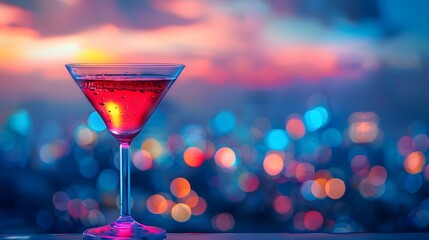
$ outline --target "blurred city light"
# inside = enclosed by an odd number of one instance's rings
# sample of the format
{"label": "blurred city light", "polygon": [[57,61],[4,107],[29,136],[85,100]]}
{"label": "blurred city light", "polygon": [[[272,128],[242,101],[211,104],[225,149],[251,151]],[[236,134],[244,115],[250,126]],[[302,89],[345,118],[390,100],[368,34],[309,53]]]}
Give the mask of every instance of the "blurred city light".
{"label": "blurred city light", "polygon": [[263,165],[265,171],[268,175],[273,176],[277,175],[283,170],[283,166],[284,166],[282,157],[277,153],[271,153],[267,155],[264,160]]}
{"label": "blurred city light", "polygon": [[88,120],[88,124],[91,129],[98,132],[102,131],[107,128],[106,127],[106,126],[99,114],[95,111],[89,115]]}
{"label": "blurred city light", "polygon": [[234,168],[236,166],[237,162],[236,156],[233,150],[225,147],[218,150],[215,155],[215,160],[217,165],[223,168],[228,169]]}
{"label": "blurred city light", "polygon": [[275,150],[282,150],[286,148],[289,142],[288,136],[287,135],[285,131],[280,129],[274,129],[270,131],[269,131],[265,137],[265,142],[268,147]]}
{"label": "blurred city light", "polygon": [[190,193],[191,189],[190,183],[184,178],[175,178],[170,184],[170,189],[173,195],[179,198],[183,198],[187,196]]}
{"label": "blurred city light", "polygon": [[320,128],[328,123],[329,119],[329,115],[327,110],[323,107],[316,107],[312,109],[311,109],[306,112],[304,116],[304,120],[308,130],[310,131],[314,131]]}
{"label": "blurred city light", "polygon": [[[131,145],[132,177],[132,208],[135,218],[156,226],[163,226],[169,232],[411,232],[427,232],[429,228],[429,153],[427,79],[429,53],[427,28],[428,4],[423,1],[410,1],[405,4],[395,1],[327,1],[322,4],[311,1],[273,1],[263,0],[241,1],[90,1],[68,0],[64,1],[1,1],[0,7],[0,190],[3,194],[0,205],[0,229],[1,233],[69,233],[114,222],[118,214],[119,158],[117,144],[99,115],[94,112],[67,74],[63,64],[74,62],[174,62],[187,64],[185,70]],[[114,101],[99,102],[113,119],[113,125],[122,124],[121,110]]]}
{"label": "blurred city light", "polygon": [[362,113],[358,112],[351,115],[349,119],[349,135],[352,141],[356,143],[366,143],[374,141],[377,137],[379,133],[378,124],[378,116],[374,113],[370,112]]}
{"label": "blurred city light", "polygon": [[194,147],[190,147],[185,150],[183,157],[186,164],[192,167],[200,167],[204,160],[204,153],[198,148]]}

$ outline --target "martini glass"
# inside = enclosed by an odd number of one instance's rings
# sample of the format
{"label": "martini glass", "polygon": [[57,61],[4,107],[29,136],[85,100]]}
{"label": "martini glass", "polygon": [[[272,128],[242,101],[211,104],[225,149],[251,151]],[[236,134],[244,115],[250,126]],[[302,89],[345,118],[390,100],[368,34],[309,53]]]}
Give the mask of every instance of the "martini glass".
{"label": "martini glass", "polygon": [[129,147],[134,137],[138,134],[168,90],[180,74],[185,66],[181,64],[67,64],[66,68],[89,101],[102,118],[110,132],[118,141],[120,145],[120,217],[110,225],[85,230],[83,234],[83,239],[131,239],[152,240],[165,239],[167,234],[164,229],[144,225],[137,222],[131,217],[130,206],[130,152]]}

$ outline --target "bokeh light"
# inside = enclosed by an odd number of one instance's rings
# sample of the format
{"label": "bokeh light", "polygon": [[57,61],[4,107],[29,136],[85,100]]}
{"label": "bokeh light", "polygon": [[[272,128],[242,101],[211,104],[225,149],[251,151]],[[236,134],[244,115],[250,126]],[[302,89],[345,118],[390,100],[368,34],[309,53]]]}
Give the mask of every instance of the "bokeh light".
{"label": "bokeh light", "polygon": [[312,201],[316,200],[316,196],[312,193],[312,189],[314,181],[313,180],[309,180],[304,182],[303,183],[300,187],[300,192],[302,197],[307,201]]}
{"label": "bokeh light", "polygon": [[52,143],[50,144],[46,144],[41,147],[39,153],[40,159],[47,164],[50,164],[58,160],[63,154],[63,150],[60,144]]}
{"label": "bokeh light", "polygon": [[329,119],[329,114],[326,108],[321,106],[310,109],[304,115],[304,120],[306,128],[307,126],[308,131],[315,131],[320,128],[324,126],[328,123]]}
{"label": "bokeh light", "polygon": [[291,213],[293,210],[292,202],[290,198],[286,196],[282,195],[280,195],[276,197],[273,204],[276,212],[283,215]]}
{"label": "bokeh light", "polygon": [[150,153],[144,150],[139,150],[141,151],[138,151],[133,154],[132,161],[135,167],[140,170],[143,171],[149,170],[153,165],[153,161],[151,156]]}
{"label": "bokeh light", "polygon": [[375,185],[378,186],[384,184],[387,178],[387,170],[382,166],[375,166],[370,170],[368,178],[370,182]]}
{"label": "bokeh light", "polygon": [[181,203],[178,203],[173,206],[171,210],[171,215],[174,220],[178,222],[185,222],[189,220],[191,216],[191,210],[189,206],[185,204]]}
{"label": "bokeh light", "polygon": [[398,141],[397,146],[399,153],[403,156],[405,156],[411,153],[414,149],[413,143],[413,139],[411,137],[407,136],[402,136]]}
{"label": "bokeh light", "polygon": [[67,210],[67,206],[70,199],[69,195],[67,193],[63,192],[60,191],[53,194],[52,200],[55,207],[57,209],[61,211],[63,211]]}
{"label": "bokeh light", "polygon": [[101,225],[105,224],[105,217],[103,213],[99,210],[97,209],[93,209],[89,211],[88,216],[89,223],[93,226]]}
{"label": "bokeh light", "polygon": [[295,214],[293,218],[293,222],[294,226],[297,230],[302,231],[306,230],[306,228],[304,224],[304,218],[306,213],[304,212],[299,212]]}
{"label": "bokeh light", "polygon": [[157,158],[161,156],[162,152],[162,147],[160,143],[160,142],[153,138],[148,138],[150,139],[146,139],[142,144],[141,149],[147,152],[151,155],[152,158]]}
{"label": "bokeh light", "polygon": [[165,212],[167,210],[168,206],[167,201],[164,196],[163,196],[160,194],[154,194],[148,198],[146,202],[146,206],[149,211],[154,214],[161,214]]}
{"label": "bokeh light", "polygon": [[304,225],[306,228],[307,229],[311,231],[315,231],[319,229],[322,226],[323,222],[323,217],[319,212],[315,211],[310,211],[306,213],[304,217]]}
{"label": "bokeh light", "polygon": [[190,147],[186,149],[183,155],[184,161],[188,166],[193,167],[199,167],[204,161],[204,155],[203,151],[196,147]]}
{"label": "bokeh light", "polygon": [[323,178],[318,178],[312,182],[311,188],[311,192],[316,198],[321,199],[325,198],[327,195],[325,188],[326,189],[327,180]]}
{"label": "bokeh light", "polygon": [[366,175],[369,170],[369,164],[367,156],[361,154],[357,154],[359,155],[354,156],[351,161],[351,167],[353,171],[354,172],[359,175],[361,176]]}
{"label": "bokeh light", "polygon": [[423,134],[417,134],[413,139],[413,147],[415,150],[423,152],[427,150],[429,146],[429,139],[427,135]]}
{"label": "bokeh light", "polygon": [[238,181],[239,181],[239,186],[242,191],[247,192],[253,192],[258,188],[259,184],[259,179],[257,175],[249,172],[245,172],[241,174]]}
{"label": "bokeh light", "polygon": [[191,186],[188,180],[184,179],[186,178],[178,177],[180,178],[175,178],[170,184],[170,189],[172,194],[177,197],[179,198],[183,198],[187,196],[190,192],[191,190]]}
{"label": "bokeh light", "polygon": [[97,137],[96,133],[94,132],[86,126],[84,125],[80,125],[75,129],[74,134],[74,136],[76,141],[79,145],[83,147],[87,147],[94,143],[96,141]]}
{"label": "bokeh light", "polygon": [[233,216],[231,214],[227,213],[222,213],[213,217],[212,222],[213,227],[217,230],[223,232],[230,231],[235,225],[235,220]]}
{"label": "bokeh light", "polygon": [[376,139],[379,134],[378,121],[378,117],[376,113],[370,112],[357,112],[352,114],[349,118],[349,135],[352,141],[356,143],[367,143],[372,142]]}
{"label": "bokeh light", "polygon": [[106,129],[106,126],[104,122],[100,116],[95,110],[94,112],[89,115],[88,120],[88,124],[91,129],[98,132],[102,131]]}
{"label": "bokeh light", "polygon": [[384,193],[385,189],[385,185],[376,185],[371,182],[369,178],[364,178],[359,184],[358,188],[361,195],[362,196],[369,199],[377,199],[381,197]]}
{"label": "bokeh light", "polygon": [[415,174],[420,173],[423,169],[426,159],[423,153],[421,152],[417,151],[409,154],[405,159],[403,164],[406,171],[411,174]]}
{"label": "bokeh light", "polygon": [[222,110],[224,111],[220,111],[215,117],[213,121],[213,123],[215,130],[221,134],[224,134],[229,132],[233,130],[235,126],[236,119],[235,114],[228,110]]}
{"label": "bokeh light", "polygon": [[9,118],[9,125],[11,129],[22,135],[27,135],[31,129],[31,120],[29,112],[26,110],[18,110],[10,115]]}
{"label": "bokeh light", "polygon": [[305,126],[303,122],[299,116],[294,116],[290,118],[289,118],[286,123],[286,130],[290,137],[295,140],[298,139],[302,138],[305,135],[306,131]]}
{"label": "bokeh light", "polygon": [[180,201],[178,202],[184,203],[191,208],[193,208],[197,206],[198,204],[199,198],[196,192],[192,190],[191,190],[189,194],[185,197],[177,200]]}
{"label": "bokeh light", "polygon": [[192,211],[192,215],[198,216],[204,214],[207,208],[207,203],[205,199],[201,197],[198,197],[197,205],[191,209]]}
{"label": "bokeh light", "polygon": [[289,142],[289,139],[285,131],[280,129],[274,129],[267,133],[267,134],[265,137],[265,142],[268,147],[274,150],[282,150],[286,148]]}
{"label": "bokeh light", "polygon": [[280,154],[276,153],[269,153],[265,158],[263,163],[263,167],[266,173],[271,176],[275,176],[281,173],[282,170],[284,165],[283,160]]}
{"label": "bokeh light", "polygon": [[232,149],[225,147],[223,147],[216,151],[215,158],[216,164],[221,167],[225,169],[230,169],[236,167],[237,163],[236,155],[234,151]]}
{"label": "bokeh light", "polygon": [[338,178],[334,178],[330,179],[326,182],[325,189],[327,196],[332,199],[338,199],[342,197],[345,193],[346,189],[344,181]]}
{"label": "bokeh light", "polygon": [[82,216],[85,216],[87,213],[87,208],[84,202],[83,203],[80,199],[76,198],[77,199],[72,199],[68,202],[67,206],[67,210],[71,217],[75,218],[73,219],[78,219]]}
{"label": "bokeh light", "polygon": [[303,163],[298,163],[295,169],[295,177],[298,181],[303,182],[307,180],[313,179],[315,174],[315,170],[313,165],[309,163],[305,163],[305,162]]}

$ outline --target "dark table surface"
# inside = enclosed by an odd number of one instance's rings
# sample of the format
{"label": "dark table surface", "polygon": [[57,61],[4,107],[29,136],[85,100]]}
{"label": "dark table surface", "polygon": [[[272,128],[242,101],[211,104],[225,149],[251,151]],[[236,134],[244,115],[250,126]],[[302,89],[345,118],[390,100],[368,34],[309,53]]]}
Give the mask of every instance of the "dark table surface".
{"label": "dark table surface", "polygon": [[[210,233],[169,233],[167,239],[168,240],[244,240],[296,240],[359,240],[406,240],[429,239],[429,233],[399,233],[377,234],[367,233],[345,234],[327,234],[321,233],[299,234],[277,233],[222,233],[218,234]],[[82,239],[82,234],[64,234],[42,235],[29,235],[17,234],[15,235],[0,235],[0,240],[46,240],[78,240]]]}

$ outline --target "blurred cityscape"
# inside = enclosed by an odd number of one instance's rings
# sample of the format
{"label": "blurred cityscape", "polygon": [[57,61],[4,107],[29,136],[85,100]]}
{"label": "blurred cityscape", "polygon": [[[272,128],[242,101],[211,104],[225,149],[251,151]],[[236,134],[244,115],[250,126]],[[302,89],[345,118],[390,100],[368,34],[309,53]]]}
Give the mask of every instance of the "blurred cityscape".
{"label": "blurred cityscape", "polygon": [[118,217],[118,145],[66,71],[63,64],[71,62],[176,62],[186,64],[186,68],[132,145],[132,212],[135,219],[143,223],[162,227],[171,232],[400,232],[429,230],[429,166],[426,159],[429,155],[429,120],[427,90],[429,86],[429,32],[425,23],[429,20],[429,4],[422,0],[412,2],[379,0],[276,1],[272,0],[226,1],[112,1],[48,0],[26,1],[1,0],[0,5],[0,205],[0,233],[71,233],[113,222]]}

